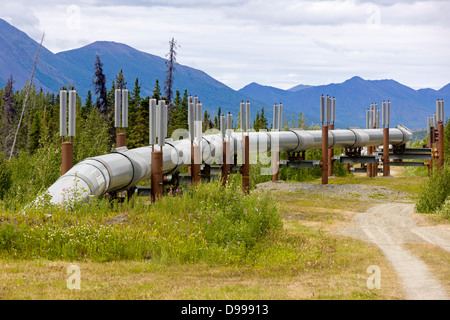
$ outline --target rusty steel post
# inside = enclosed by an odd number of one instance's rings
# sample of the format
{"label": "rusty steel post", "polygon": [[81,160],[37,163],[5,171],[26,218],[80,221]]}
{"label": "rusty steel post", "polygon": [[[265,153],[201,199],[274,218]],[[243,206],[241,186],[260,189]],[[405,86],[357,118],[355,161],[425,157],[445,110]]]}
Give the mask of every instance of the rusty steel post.
{"label": "rusty steel post", "polygon": [[151,156],[151,197],[152,201],[156,201],[158,198],[162,196],[162,184],[163,180],[162,171],[162,152],[160,151],[152,151]]}
{"label": "rusty steel post", "polygon": [[63,175],[73,167],[73,145],[72,141],[68,142],[63,141],[62,144],[62,152],[61,171],[61,175]]}
{"label": "rusty steel post", "polygon": [[443,168],[444,164],[444,126],[442,121],[439,121],[437,125],[438,133],[438,140],[436,144],[437,146],[438,158],[438,162],[439,168]]}
{"label": "rusty steel post", "polygon": [[279,153],[277,152],[272,152],[272,182],[275,182],[279,180]]}
{"label": "rusty steel post", "polygon": [[[377,162],[375,163],[373,163],[372,166],[372,177],[377,177],[378,173],[378,167],[379,163]],[[376,150],[377,146],[372,147],[375,148],[372,150]]]}
{"label": "rusty steel post", "polygon": [[[368,163],[366,164],[367,168],[367,177],[372,177],[372,163]],[[367,146],[367,155],[372,155],[372,146]]]}
{"label": "rusty steel post", "polygon": [[126,146],[126,133],[120,133],[117,127],[116,136],[116,148],[122,147]]}
{"label": "rusty steel post", "polygon": [[383,130],[383,176],[386,176],[384,177],[390,176],[390,172],[389,155],[389,129],[388,127],[384,127]]}
{"label": "rusty steel post", "polygon": [[[330,149],[332,148],[328,149],[328,176],[333,176],[333,171],[334,153],[334,149]],[[329,130],[334,130],[334,125],[335,124],[331,123],[329,125]]]}
{"label": "rusty steel post", "polygon": [[428,176],[430,176],[433,168],[433,154],[434,156],[433,147],[433,129],[434,128],[430,127],[430,132],[428,138],[428,146],[431,150],[431,158],[428,162]]}
{"label": "rusty steel post", "polygon": [[223,155],[222,172],[221,178],[222,184],[224,187],[226,184],[228,179],[228,175],[230,168],[229,160],[228,159],[229,157],[228,142],[224,140],[223,143]]}
{"label": "rusty steel post", "polygon": [[249,179],[250,168],[249,157],[249,135],[247,134],[248,135],[244,135],[244,162],[242,166],[241,167],[240,171],[242,175],[242,190],[244,194],[248,195],[250,190]]}
{"label": "rusty steel post", "polygon": [[431,139],[432,157],[431,162],[433,167],[436,161],[436,131],[435,127],[431,127]]}
{"label": "rusty steel post", "polygon": [[200,177],[201,171],[201,163],[200,159],[201,156],[200,151],[200,147],[195,145],[191,145],[191,183],[194,184],[201,181],[201,175]]}
{"label": "rusty steel post", "polygon": [[322,184],[328,184],[328,126],[323,124],[322,129],[322,158],[321,162],[322,174]]}

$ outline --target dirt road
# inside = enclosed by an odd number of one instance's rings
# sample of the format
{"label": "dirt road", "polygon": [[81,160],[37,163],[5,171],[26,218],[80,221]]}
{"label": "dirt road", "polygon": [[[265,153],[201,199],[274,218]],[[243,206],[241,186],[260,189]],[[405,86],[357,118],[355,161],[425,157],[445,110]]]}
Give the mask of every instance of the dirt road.
{"label": "dirt road", "polygon": [[393,266],[402,282],[407,299],[414,300],[442,299],[449,300],[449,295],[436,278],[430,271],[427,265],[408,250],[405,246],[406,243],[423,243],[428,242],[441,247],[446,251],[450,251],[450,226],[422,227],[417,226],[412,216],[414,212],[414,204],[398,203],[383,203],[375,206],[363,213],[358,214],[354,219],[352,226],[348,228],[340,230],[340,233],[364,240],[376,244],[383,252]]}

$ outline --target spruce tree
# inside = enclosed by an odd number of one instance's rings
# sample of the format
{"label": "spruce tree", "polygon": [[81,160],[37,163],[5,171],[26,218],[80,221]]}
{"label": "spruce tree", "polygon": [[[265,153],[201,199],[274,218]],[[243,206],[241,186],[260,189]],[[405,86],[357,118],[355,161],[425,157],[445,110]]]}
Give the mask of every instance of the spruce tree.
{"label": "spruce tree", "polygon": [[258,132],[261,128],[261,121],[259,112],[258,110],[254,121],[253,122],[253,129]]}
{"label": "spruce tree", "polygon": [[166,78],[164,86],[165,96],[168,103],[168,116],[169,124],[173,123],[172,122],[172,102],[173,90],[174,76],[177,51],[176,53],[177,45],[176,41],[172,38],[169,42],[169,53],[165,56],[169,58],[166,61],[167,70],[166,73]]}
{"label": "spruce tree", "polygon": [[85,102],[85,106],[88,113],[92,110],[93,105],[92,104],[92,97],[91,90],[88,90],[87,92],[87,96]]}
{"label": "spruce tree", "polygon": [[153,92],[153,98],[157,100],[157,103],[161,98],[161,89],[159,84],[159,80],[157,79],[156,78],[155,86]]}
{"label": "spruce tree", "polygon": [[100,59],[100,57],[97,53],[94,68],[95,70],[93,83],[94,85],[94,91],[97,96],[96,106],[100,113],[106,116],[108,113],[108,99],[107,94],[108,94],[106,86],[106,77],[103,72],[103,64]]}
{"label": "spruce tree", "polygon": [[125,89],[127,84],[123,75],[122,68],[117,76],[116,74],[115,84],[117,89]]}
{"label": "spruce tree", "polygon": [[268,120],[265,116],[264,109],[264,107],[262,107],[260,117],[260,123],[261,125],[260,129],[263,129],[268,130]]}
{"label": "spruce tree", "polygon": [[14,137],[14,129],[18,114],[18,112],[14,97],[14,91],[13,87],[14,81],[12,74],[8,79],[7,82],[2,99],[4,102],[2,106],[1,114],[0,133],[2,137],[2,142],[1,146],[2,150],[5,154],[11,149]]}
{"label": "spruce tree", "polygon": [[38,149],[41,136],[41,122],[39,114],[36,109],[33,115],[32,122],[30,130],[30,134],[28,142],[28,150],[30,154],[32,154]]}

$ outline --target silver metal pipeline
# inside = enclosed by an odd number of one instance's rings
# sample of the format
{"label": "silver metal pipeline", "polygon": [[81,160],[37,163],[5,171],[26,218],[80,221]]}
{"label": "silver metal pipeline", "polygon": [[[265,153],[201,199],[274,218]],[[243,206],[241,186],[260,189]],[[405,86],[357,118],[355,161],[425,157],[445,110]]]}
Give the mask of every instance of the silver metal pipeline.
{"label": "silver metal pipeline", "polygon": [[[150,178],[151,154],[151,146],[129,149],[125,147],[119,148],[109,154],[88,158],[78,163],[47,189],[51,203],[62,204],[66,201],[84,201],[92,197],[99,197],[107,193],[128,189],[142,180]],[[292,129],[287,131],[255,132],[249,132],[250,153],[259,153],[275,151],[292,151],[296,152],[311,149],[320,149],[322,145],[322,130],[310,130]],[[367,146],[381,145],[383,141],[383,134],[382,129],[350,129],[341,130],[330,130],[328,134],[328,148],[355,148]],[[162,149],[163,157],[163,174],[173,173],[190,164],[191,140],[189,138],[176,141],[167,141]],[[204,135],[201,142],[201,150],[204,162],[209,164],[216,163],[222,163],[222,133],[208,135]],[[399,145],[404,144],[412,139],[412,132],[402,125],[389,129],[389,140],[391,145]],[[242,150],[242,132],[232,132],[226,137],[230,142],[231,155],[239,155]]]}

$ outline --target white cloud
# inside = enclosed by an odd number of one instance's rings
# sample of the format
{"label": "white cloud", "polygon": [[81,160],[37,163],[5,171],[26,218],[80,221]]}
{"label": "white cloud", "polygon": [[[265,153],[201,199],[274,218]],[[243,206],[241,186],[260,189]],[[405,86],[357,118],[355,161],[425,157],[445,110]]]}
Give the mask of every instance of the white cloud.
{"label": "white cloud", "polygon": [[313,1],[283,0],[279,1],[257,0],[240,1],[234,0],[209,1],[205,0],[187,1],[109,1],[107,6],[93,0],[79,2],[47,0],[34,5],[19,0],[1,9],[0,17],[8,16],[10,22],[32,36],[38,41],[44,29],[46,33],[45,46],[54,52],[76,48],[98,40],[107,40],[125,43],[137,49],[164,57],[168,49],[168,41],[173,36],[179,43],[178,62],[204,71],[233,88],[238,89],[253,81],[263,84],[287,88],[292,87],[300,83],[317,85],[329,82],[340,82],[355,75],[371,79],[392,78],[412,87],[430,87],[439,88],[449,82],[450,66],[450,45],[449,34],[450,24],[444,13],[450,11],[450,3],[445,1],[390,1],[386,0],[366,1],[359,0]]}

